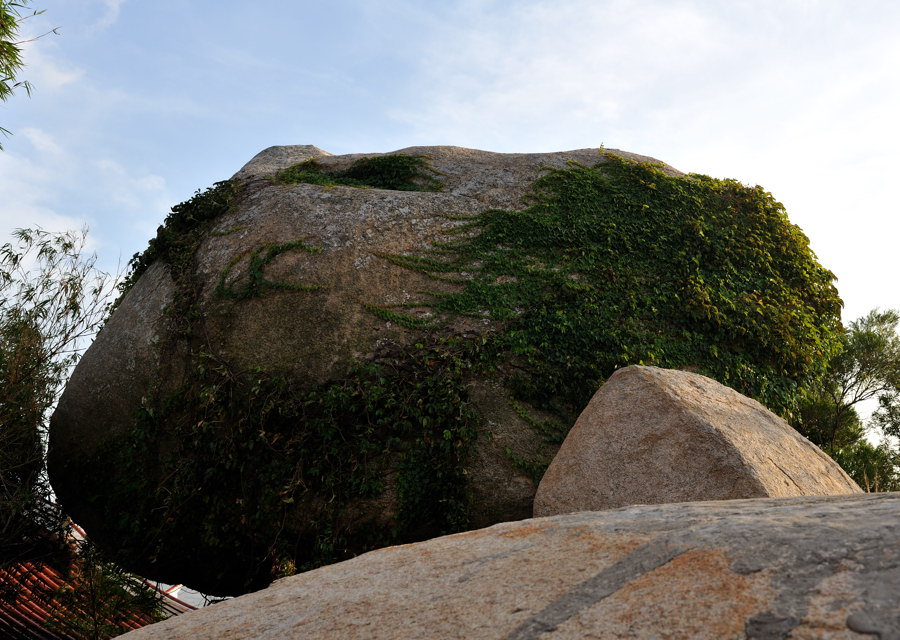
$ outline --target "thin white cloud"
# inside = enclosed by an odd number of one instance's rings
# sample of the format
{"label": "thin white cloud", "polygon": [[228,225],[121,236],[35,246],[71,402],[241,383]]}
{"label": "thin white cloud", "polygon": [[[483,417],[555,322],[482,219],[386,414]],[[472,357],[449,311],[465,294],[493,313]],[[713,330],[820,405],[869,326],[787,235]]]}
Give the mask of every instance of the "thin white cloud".
{"label": "thin white cloud", "polygon": [[102,0],[102,4],[105,11],[98,21],[91,25],[90,30],[93,32],[98,32],[108,28],[117,22],[120,15],[121,9],[126,0]]}
{"label": "thin white cloud", "polygon": [[[7,151],[0,153],[0,203],[0,238],[7,238],[13,229],[39,227],[52,231],[76,230],[88,226],[90,230],[88,251],[110,244],[105,234],[112,231],[110,221],[115,219],[118,230],[148,238],[147,220],[157,220],[160,211],[166,211],[171,204],[164,178],[151,173],[110,159],[86,162],[84,152],[44,130],[31,128],[20,132],[30,146],[21,145],[16,153]],[[94,225],[101,219],[107,221],[102,229]],[[115,256],[107,256],[107,260],[116,260]]]}
{"label": "thin white cloud", "polygon": [[[48,153],[38,151],[37,160],[4,151],[0,155],[0,193],[5,194],[0,200],[0,237],[7,239],[12,229],[39,227],[52,231],[63,231],[81,228],[85,222],[68,215],[60,214],[47,195],[54,189],[53,184],[56,177],[53,168],[55,162],[45,163]],[[56,143],[44,141],[41,145],[46,149]],[[55,149],[50,149],[49,155],[55,155]]]}
{"label": "thin white cloud", "polygon": [[[446,30],[426,53],[418,83],[424,95],[409,109],[395,111],[393,115],[422,133],[440,133],[462,145],[468,140],[518,142],[520,151],[530,137],[537,144],[580,125],[585,132],[601,129],[633,114],[635,104],[652,89],[664,90],[681,78],[685,92],[690,91],[690,79],[698,72],[701,61],[728,49],[725,35],[717,32],[710,17],[691,5],[683,3],[590,2],[571,0],[557,3],[526,2],[509,11],[494,13],[486,3],[471,3],[464,9],[470,17],[465,24]],[[600,140],[584,142],[598,145]]]}
{"label": "thin white cloud", "polygon": [[39,39],[22,44],[22,52],[23,58],[27,63],[22,75],[39,91],[56,91],[81,79],[84,75],[84,70],[64,60],[58,58],[49,53],[50,39],[58,37],[52,33]]}
{"label": "thin white cloud", "polygon": [[221,44],[214,42],[206,42],[204,46],[204,55],[212,62],[220,67],[229,69],[233,73],[257,72],[261,70],[270,70],[285,62],[275,61],[270,58],[254,54],[250,47],[241,48],[230,42],[226,44]]}
{"label": "thin white cloud", "polygon": [[96,176],[100,180],[104,196],[112,204],[122,209],[122,214],[126,215],[132,212],[142,210],[150,206],[158,210],[165,211],[168,200],[165,181],[162,177],[147,173],[134,174],[121,164],[111,159],[101,159],[96,164],[97,171]]}
{"label": "thin white cloud", "polygon": [[28,140],[34,149],[41,156],[55,160],[63,156],[64,151],[61,145],[48,133],[39,129],[33,128],[26,128],[22,133]]}

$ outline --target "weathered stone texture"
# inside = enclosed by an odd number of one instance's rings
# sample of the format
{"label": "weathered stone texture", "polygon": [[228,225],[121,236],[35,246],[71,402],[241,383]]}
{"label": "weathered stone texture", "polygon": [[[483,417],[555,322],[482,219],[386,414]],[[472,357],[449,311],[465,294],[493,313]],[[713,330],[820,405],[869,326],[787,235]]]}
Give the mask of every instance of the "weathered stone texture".
{"label": "weathered stone texture", "polygon": [[[450,287],[383,258],[384,253],[407,254],[429,248],[460,223],[459,216],[473,215],[490,208],[525,208],[523,197],[547,167],[563,168],[571,161],[589,164],[605,161],[598,149],[528,154],[502,154],[455,147],[412,147],[394,153],[424,154],[444,185],[441,192],[415,192],[299,184],[286,186],[271,180],[276,171],[313,157],[325,168],[342,169],[370,153],[333,156],[311,145],[273,147],[260,153],[234,176],[242,183],[240,202],[214,222],[194,254],[189,277],[198,294],[193,310],[201,318],[193,333],[205,336],[212,351],[234,371],[262,370],[287,377],[300,388],[342,378],[353,363],[370,361],[387,346],[416,344],[422,335],[373,314],[370,307],[386,307],[422,297],[420,293]],[[108,461],[108,450],[122,448],[121,439],[133,427],[136,413],[146,402],[169,397],[191,377],[194,345],[174,336],[168,311],[176,305],[176,286],[168,269],[157,262],[139,279],[81,360],[59,402],[50,427],[49,472],[58,496],[68,511],[98,541],[111,548],[116,544],[110,524],[122,516],[93,506],[88,495],[99,490],[86,482],[105,464],[100,483],[115,484],[120,469]],[[509,404],[509,390],[489,379],[473,385],[473,402],[485,423],[466,471],[473,497],[470,518],[473,527],[530,517],[535,484],[515,466],[506,452],[525,460],[554,453]],[[307,292],[276,290],[236,302],[216,294],[216,287],[247,282],[251,251],[300,239],[318,252],[286,251],[265,265],[265,278],[278,283],[321,287]],[[212,562],[164,555],[150,565],[130,569],[167,582],[185,582],[212,592],[208,565],[222,565],[227,559]],[[347,518],[386,518],[397,510],[389,490],[380,499],[353,506]],[[492,327],[487,319],[462,318],[446,328],[447,335],[485,332]],[[300,535],[308,533],[309,504],[298,504],[288,518]],[[613,154],[646,162],[653,159],[613,150]],[[153,467],[142,473],[153,478]]]}
{"label": "weathered stone texture", "polygon": [[900,494],[870,494],[853,496],[722,501],[629,507],[605,512],[586,512],[496,525],[486,529],[373,552],[345,562],[282,580],[265,590],[130,633],[129,640],[312,638],[373,639],[459,638],[556,640],[589,638],[802,639],[900,638],[900,619],[896,614],[896,596],[900,589]]}
{"label": "weathered stone texture", "polygon": [[834,461],[761,404],[709,378],[688,372],[632,365],[616,372],[599,390],[578,419],[540,483],[534,503],[534,516],[608,509],[627,505],[760,497],[782,497],[857,493],[861,490]]}

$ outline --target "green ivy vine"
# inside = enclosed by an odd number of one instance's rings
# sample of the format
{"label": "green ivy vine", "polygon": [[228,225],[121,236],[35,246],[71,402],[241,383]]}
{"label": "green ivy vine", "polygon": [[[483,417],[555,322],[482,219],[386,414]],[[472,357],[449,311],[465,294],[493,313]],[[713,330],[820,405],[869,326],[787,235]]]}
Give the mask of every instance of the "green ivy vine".
{"label": "green ivy vine", "polygon": [[252,249],[249,253],[246,281],[237,284],[228,280],[232,271],[244,254],[235,255],[222,272],[216,290],[216,295],[220,298],[239,300],[257,297],[263,294],[266,289],[284,289],[296,291],[314,291],[322,288],[317,285],[312,285],[289,283],[270,280],[264,276],[264,267],[275,258],[286,252],[299,250],[313,254],[322,252],[320,248],[312,247],[302,240],[297,240],[292,242],[276,244],[271,243]]}
{"label": "green ivy vine", "polygon": [[[518,376],[512,383],[518,397],[539,405],[561,402],[577,415],[600,385],[615,369],[632,363],[694,369],[787,414],[793,407],[798,387],[821,366],[840,329],[839,314],[842,303],[833,284],[834,275],[818,263],[802,230],[790,223],[782,205],[761,188],[699,175],[671,176],[657,167],[607,154],[602,162],[550,170],[535,182],[531,206],[521,211],[487,210],[458,229],[460,237],[425,254],[386,256],[395,263],[459,285],[456,292],[433,294],[415,304],[432,308],[435,326],[455,316],[487,317],[503,323],[496,350],[517,363]],[[404,314],[401,308],[382,308],[399,321],[415,328],[422,319]]]}
{"label": "green ivy vine", "polygon": [[[468,385],[479,362],[477,337],[446,337],[380,354],[374,362],[359,363],[345,378],[314,386],[299,386],[259,368],[239,372],[211,353],[195,354],[196,367],[188,382],[161,402],[149,402],[139,410],[127,446],[114,445],[102,457],[114,460],[129,480],[96,490],[97,506],[120,515],[118,558],[129,561],[167,556],[170,563],[181,553],[208,553],[219,574],[214,584],[227,584],[232,594],[260,588],[281,575],[314,568],[389,544],[428,538],[467,528],[469,495],[463,466],[477,430],[477,418],[468,400]],[[356,501],[381,495],[390,476],[397,502],[396,517],[353,529],[346,524],[347,509]],[[299,536],[286,524],[299,505],[307,522],[306,533]]]}
{"label": "green ivy vine", "polygon": [[153,262],[160,260],[168,265],[175,280],[180,280],[191,269],[193,256],[200,239],[217,218],[229,211],[241,192],[240,183],[233,181],[221,181],[202,191],[198,190],[190,199],[172,207],[163,224],[158,227],[156,236],[150,240],[147,249],[134,255],[129,262],[127,275],[119,286],[122,297],[128,292]]}

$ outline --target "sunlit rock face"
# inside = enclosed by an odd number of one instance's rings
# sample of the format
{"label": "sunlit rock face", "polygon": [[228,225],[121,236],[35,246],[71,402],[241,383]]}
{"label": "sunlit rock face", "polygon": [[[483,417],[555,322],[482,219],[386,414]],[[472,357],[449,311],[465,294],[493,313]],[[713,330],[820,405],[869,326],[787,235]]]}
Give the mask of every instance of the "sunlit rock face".
{"label": "sunlit rock face", "polygon": [[368,553],[357,558],[279,581],[265,590],[134,631],[129,640],[243,638],[316,638],[369,639],[470,638],[554,640],[660,638],[814,638],[899,637],[895,600],[900,581],[896,550],[900,547],[900,497],[896,493],[843,496],[744,500],[634,506],[610,511],[578,513],[500,524],[485,529]]}
{"label": "sunlit rock face", "polygon": [[862,491],[835,461],[762,405],[709,378],[689,372],[634,365],[619,370],[600,388],[578,419],[540,482],[534,504],[534,516],[609,509],[634,504],[650,504],[736,498],[838,495]]}

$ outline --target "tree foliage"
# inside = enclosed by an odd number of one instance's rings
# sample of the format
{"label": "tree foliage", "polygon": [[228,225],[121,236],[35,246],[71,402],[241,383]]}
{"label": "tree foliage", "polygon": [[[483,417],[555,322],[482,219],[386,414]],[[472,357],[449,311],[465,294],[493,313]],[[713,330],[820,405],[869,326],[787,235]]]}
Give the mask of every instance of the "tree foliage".
{"label": "tree foliage", "polygon": [[6,1],[0,0],[0,100],[7,100],[14,92],[16,88],[23,87],[29,94],[32,86],[26,81],[17,81],[16,76],[23,66],[20,44],[22,44],[17,38],[20,21],[22,20],[22,11],[27,7],[27,1]]}
{"label": "tree foliage", "polygon": [[[18,75],[24,66],[21,46],[30,40],[20,40],[18,34],[20,26],[23,20],[42,14],[44,11],[28,10],[29,0],[0,0],[0,101],[6,101],[13,95],[16,89],[23,88],[29,96],[33,86],[26,80],[18,80]],[[0,126],[0,133],[9,134],[6,129]],[[0,143],[0,151],[4,147]]]}
{"label": "tree foliage", "polygon": [[118,567],[103,559],[89,542],[82,540],[73,556],[71,527],[63,511],[54,503],[45,468],[46,422],[72,367],[89,340],[105,318],[117,279],[97,268],[95,255],[85,255],[86,231],[57,233],[36,229],[20,229],[13,232],[13,241],[0,246],[0,568],[23,565],[37,569],[48,564],[67,574],[68,582],[57,592],[19,594],[14,585],[5,585],[4,598],[42,598],[53,613],[50,626],[76,638],[105,638],[128,631],[127,621],[158,619],[159,602],[151,592]]}
{"label": "tree foliage", "polygon": [[[840,339],[840,347],[829,360],[825,373],[809,386],[794,424],[799,431],[835,458],[865,490],[900,490],[900,479],[896,465],[900,454],[891,438],[900,437],[900,337],[897,333],[900,315],[896,310],[875,310],[849,324]],[[858,407],[868,401],[877,401],[879,407],[866,425],[859,416]],[[866,440],[866,435],[881,438],[881,444],[874,446]]]}
{"label": "tree foliage", "polygon": [[21,229],[14,232],[14,241],[0,246],[0,565],[28,560],[40,561],[52,553],[50,540],[63,541],[65,524],[63,516],[51,501],[51,491],[45,474],[44,447],[48,414],[81,351],[104,317],[109,297],[114,288],[114,278],[96,268],[96,256],[83,256],[86,232],[53,233],[39,229],[29,230]]}
{"label": "tree foliage", "polygon": [[900,474],[898,474],[898,464],[900,464],[900,453],[889,441],[883,441],[876,446],[863,438],[853,443],[836,450],[833,454],[834,458],[840,465],[859,485],[866,492],[900,491]]}

